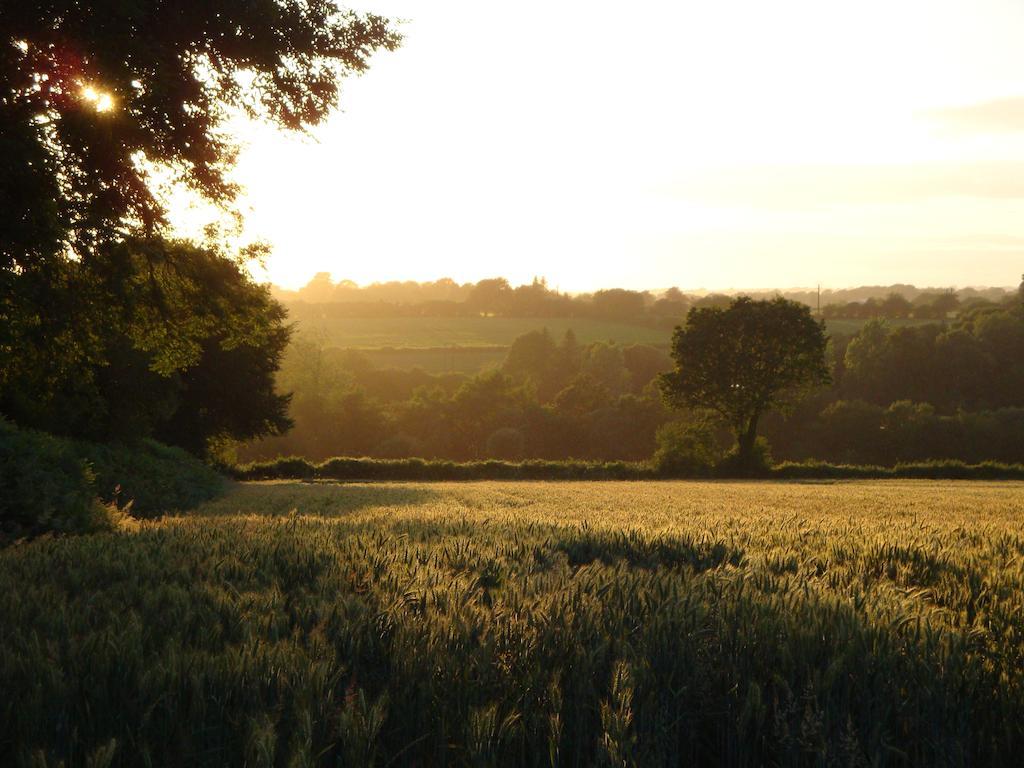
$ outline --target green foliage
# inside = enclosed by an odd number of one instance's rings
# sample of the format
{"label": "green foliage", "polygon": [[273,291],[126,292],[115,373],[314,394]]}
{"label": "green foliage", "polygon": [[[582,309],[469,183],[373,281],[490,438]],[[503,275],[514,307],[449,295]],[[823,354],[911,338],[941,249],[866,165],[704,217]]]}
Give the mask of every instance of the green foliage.
{"label": "green foliage", "polygon": [[900,482],[365,485],[247,484],[191,515],[147,524],[128,535],[42,540],[0,551],[0,749],[11,764],[80,765],[103,758],[112,766],[373,765],[980,765],[1015,766],[1024,743],[1024,665],[1022,657],[1024,574],[1018,485]]}
{"label": "green foliage", "polygon": [[667,402],[676,407],[692,407],[712,410],[734,429],[738,445],[737,462],[755,467],[755,444],[758,422],[763,412],[793,403],[798,395],[809,388],[829,382],[829,373],[825,363],[826,339],[823,326],[812,318],[808,307],[782,298],[761,302],[740,296],[726,307],[692,308],[685,326],[677,328],[673,337],[672,354],[677,369],[661,375],[659,382]]}
{"label": "green foliage", "polygon": [[[491,480],[649,480],[667,476],[694,477],[712,476],[725,478],[749,476],[751,470],[738,468],[712,446],[708,449],[716,460],[706,465],[705,436],[698,432],[680,439],[683,446],[694,449],[701,462],[692,461],[693,454],[686,454],[686,460],[678,470],[664,469],[652,463],[524,460],[520,462],[496,461],[457,462],[416,458],[399,459],[333,458],[318,464],[296,457],[248,463],[226,469],[237,480],[401,480],[406,481]],[[765,463],[753,473],[778,478],[902,478],[957,479],[1024,479],[1024,465],[989,462],[970,464],[955,460],[903,463],[890,466],[835,464],[813,460],[801,462],[783,462],[774,466]],[[670,432],[669,445],[676,444],[676,436]],[[703,445],[695,448],[691,440]]]}
{"label": "green foliage", "polygon": [[[649,457],[654,448],[654,430],[668,415],[656,391],[646,386],[656,370],[667,370],[668,358],[660,349],[635,345],[620,349],[605,343],[581,346],[568,331],[557,345],[543,332],[524,335],[500,370],[491,370],[472,376],[376,368],[364,352],[331,348],[320,337],[297,336],[284,357],[278,380],[279,390],[293,392],[290,411],[296,427],[287,434],[240,447],[237,454],[245,461],[292,454],[319,461],[334,456],[421,457],[463,461],[487,458],[594,459],[637,461]],[[504,447],[489,443],[494,434],[511,437],[511,429],[522,435]],[[619,392],[613,396],[604,382],[612,383]]]}
{"label": "green foliage", "polygon": [[15,322],[0,371],[0,412],[23,426],[93,441],[134,440],[152,435],[202,456],[210,440],[246,439],[280,432],[290,424],[286,412],[288,397],[274,391],[274,376],[289,337],[283,309],[223,251],[183,241],[133,238],[100,248],[89,262],[70,263],[63,267],[60,292],[46,291],[37,298],[52,294],[44,314],[21,296],[37,286],[31,272],[9,276],[10,287],[19,299],[11,314]]}
{"label": "green foliage", "polygon": [[712,428],[705,422],[676,422],[667,423],[658,429],[656,437],[658,446],[652,459],[653,466],[658,474],[673,477],[696,477],[709,476],[723,457],[717,446]]}
{"label": "green foliage", "polygon": [[182,450],[147,441],[132,445],[92,443],[61,438],[32,430],[20,429],[0,418],[0,539],[47,532],[76,533],[113,528],[123,518],[120,509],[128,509],[133,517],[152,517],[163,513],[191,508],[222,493],[225,480],[210,468]]}
{"label": "green foliage", "polygon": [[73,444],[78,454],[88,462],[95,475],[95,489],[102,499],[124,505],[131,501],[131,513],[136,517],[151,517],[170,512],[190,509],[222,492],[224,487],[224,478],[197,458],[181,449],[164,445],[151,440],[144,440],[134,444],[100,444],[77,441]]}
{"label": "green foliage", "polygon": [[[285,435],[239,447],[240,460],[267,460],[280,455],[301,455],[318,462],[334,456],[419,457],[467,462],[495,455],[486,443],[499,430],[514,429],[523,433],[523,451],[506,454],[524,458],[640,461],[657,451],[656,430],[674,418],[655,386],[659,373],[671,370],[671,360],[664,349],[646,345],[579,344],[569,332],[557,345],[552,334],[538,329],[515,340],[500,370],[473,375],[382,368],[374,362],[399,363],[403,353],[382,357],[370,352],[332,348],[330,338],[301,334],[289,347],[278,380],[279,391],[295,392],[290,408],[297,427]],[[988,460],[1010,463],[1024,461],[1024,410],[1022,370],[1021,320],[1011,305],[966,309],[955,327],[898,328],[892,323],[868,323],[860,336],[831,338],[826,353],[834,384],[805,393],[788,389],[779,395],[790,407],[764,412],[757,429],[771,444],[773,458],[789,462],[813,458],[840,464],[864,463],[881,465],[949,458],[972,463]],[[762,471],[768,459],[754,441],[749,447],[750,472]],[[462,353],[440,350],[436,353],[455,361]],[[480,323],[514,321],[510,318],[477,318]],[[981,408],[986,402],[1004,403],[999,408]],[[750,421],[741,436],[750,437]]]}
{"label": "green foliage", "polygon": [[495,460],[460,462],[416,458],[400,459],[382,459],[337,457],[315,464],[301,458],[290,457],[240,465],[230,469],[231,475],[240,480],[304,479],[333,480],[448,480],[519,479],[526,480],[647,479],[655,477],[649,467],[642,463],[526,460],[517,462]]}
{"label": "green foliage", "polygon": [[[235,109],[287,129],[301,130],[322,121],[337,105],[340,76],[366,69],[368,57],[377,48],[395,48],[399,39],[384,18],[339,11],[335,4],[305,1],[283,4],[266,0],[243,4],[195,5],[184,15],[174,3],[53,2],[5,4],[0,49],[0,150],[11,170],[0,175],[0,208],[6,212],[0,234],[0,269],[36,269],[60,259],[66,245],[86,259],[92,246],[127,228],[151,234],[165,225],[166,200],[152,180],[154,166],[172,169],[175,179],[214,205],[228,206],[239,190],[227,177],[238,148],[223,128]],[[102,112],[82,94],[84,85],[111,97],[111,110]]]}
{"label": "green foliage", "polygon": [[273,391],[272,377],[288,335],[283,310],[249,279],[241,266],[266,252],[259,245],[228,255],[212,227],[203,246],[168,239],[169,183],[182,185],[240,225],[240,215],[231,208],[239,187],[228,179],[238,150],[225,124],[237,110],[285,129],[303,130],[322,121],[337,106],[340,78],[365,70],[372,51],[396,47],[400,39],[387,20],[314,0],[280,3],[273,0],[194,6],[185,13],[174,3],[53,0],[45,3],[5,3],[0,47],[0,412],[22,425],[90,440],[133,439],[153,435],[203,454],[209,440],[244,439],[276,433],[287,427],[287,398]]}
{"label": "green foliage", "polygon": [[104,526],[106,511],[97,497],[93,474],[88,464],[69,442],[38,432],[18,429],[0,418],[0,541],[52,531],[67,533],[87,532]]}
{"label": "green foliage", "polygon": [[317,472],[317,466],[306,459],[301,457],[283,457],[273,461],[255,462],[233,468],[232,473],[237,479],[257,479],[261,480],[284,479],[311,479],[315,477]]}
{"label": "green foliage", "polygon": [[930,403],[941,411],[986,410],[1024,406],[1024,312],[1021,307],[1008,303],[1001,306],[980,306],[962,311],[951,326],[893,327],[885,321],[876,320],[865,325],[846,347],[843,363],[844,374],[838,382],[845,399],[860,399],[883,407],[900,400]]}
{"label": "green foliage", "polygon": [[955,460],[936,460],[926,462],[900,463],[890,467],[860,464],[833,464],[819,461],[783,462],[772,467],[768,473],[771,477],[781,479],[881,479],[1010,480],[1024,480],[1024,464],[1008,464],[991,461],[971,464]]}

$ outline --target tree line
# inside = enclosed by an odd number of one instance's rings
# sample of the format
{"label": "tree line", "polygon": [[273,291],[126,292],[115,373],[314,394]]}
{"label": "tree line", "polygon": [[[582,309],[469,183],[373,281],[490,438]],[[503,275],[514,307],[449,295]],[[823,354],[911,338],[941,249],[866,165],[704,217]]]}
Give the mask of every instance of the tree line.
{"label": "tree line", "polygon": [[[362,317],[468,317],[491,316],[533,317],[590,317],[625,322],[661,325],[670,328],[685,319],[690,308],[727,307],[735,296],[721,293],[688,294],[676,287],[661,291],[642,291],[613,288],[575,295],[550,288],[543,278],[515,287],[505,278],[491,278],[472,283],[459,283],[449,278],[426,282],[392,281],[360,286],[349,280],[334,282],[328,273],[322,271],[296,292],[273,288],[273,295],[286,305],[294,319]],[[768,299],[779,296],[813,307],[821,306],[821,315],[827,319],[896,319],[943,320],[954,316],[961,307],[996,304],[1007,297],[1003,289],[933,290],[900,285],[824,291],[821,295],[811,291],[746,292],[751,298]]]}
{"label": "tree line", "polygon": [[[701,451],[710,461],[722,459],[738,443],[736,426],[709,410],[708,401],[666,398],[664,379],[682,370],[695,371],[705,345],[683,359],[677,349],[610,343],[579,344],[571,331],[558,340],[542,329],[516,338],[500,367],[473,375],[375,368],[360,352],[327,348],[301,332],[284,355],[277,386],[292,393],[291,414],[296,426],[288,433],[241,447],[238,458],[248,461],[292,454],[318,460],[338,455],[472,460],[485,458],[524,459],[644,460],[659,450]],[[1024,309],[1016,295],[998,304],[977,306],[944,323],[895,328],[883,320],[870,321],[854,335],[833,334],[821,351],[823,370],[813,370],[809,386],[794,378],[789,406],[782,411],[764,408],[751,434],[763,434],[774,460],[814,459],[888,465],[898,461],[941,459],[1024,461],[1024,446],[1019,439],[1024,413]],[[762,328],[762,339],[726,334],[739,341],[734,359],[773,340],[791,352],[797,344],[762,317],[751,326]],[[702,313],[716,311],[710,308],[689,315],[691,327]],[[751,412],[747,412],[745,426],[749,432]]]}
{"label": "tree line", "polygon": [[[397,47],[400,39],[389,20],[370,14],[339,12],[329,3],[269,4],[258,14],[249,6],[198,6],[185,15],[175,4],[132,3],[109,15],[88,2],[5,6],[0,63],[0,369],[0,415],[20,426],[93,441],[135,441],[152,436],[205,456],[221,455],[228,445],[267,438],[247,451],[293,446],[315,453],[580,456],[641,458],[658,444],[658,428],[687,418],[693,428],[680,434],[682,443],[712,451],[701,410],[716,405],[710,390],[684,395],[702,362],[686,361],[685,342],[704,318],[722,324],[787,298],[766,298],[755,308],[726,295],[689,296],[675,287],[660,294],[614,288],[579,297],[550,289],[542,279],[514,288],[500,277],[461,287],[451,282],[375,286],[379,305],[479,315],[588,316],[680,326],[672,350],[610,344],[586,345],[541,334],[518,340],[500,369],[461,379],[369,370],[290,343],[289,317],[268,288],[255,284],[244,267],[266,249],[228,246],[230,230],[212,228],[196,242],[173,239],[162,180],[168,177],[232,219],[238,190],[229,177],[237,148],[225,130],[227,116],[238,111],[293,131],[319,124],[337,106],[339,77],[365,70],[373,51]],[[816,362],[787,384],[782,372],[793,360],[764,356],[771,338],[744,321],[741,333],[760,340],[732,351],[752,364],[708,379],[741,392],[754,381],[739,375],[760,365],[776,366],[780,387],[817,385],[801,405],[771,387],[764,388],[741,431],[739,411],[722,412],[743,452],[754,450],[746,435],[771,426],[771,409],[789,402],[794,420],[808,407],[850,400],[888,409],[897,397],[933,407],[936,418],[953,418],[952,406],[984,414],[1019,407],[1018,316],[1000,296],[984,294],[985,306],[937,309],[945,295],[918,304],[955,321],[950,328],[905,337],[872,324],[818,376]],[[295,302],[292,318],[301,320],[302,306],[343,313],[356,304],[368,306],[362,290],[318,276],[308,288],[315,305]],[[807,324],[808,291],[789,297],[804,304],[798,322],[814,333],[814,355],[823,347],[820,327]],[[971,371],[956,380],[933,373],[952,359]],[[860,289],[831,299],[868,302],[878,291]],[[907,306],[891,297],[880,303],[898,316]],[[909,365],[919,380],[889,374]],[[703,344],[706,355],[729,346]],[[664,404],[684,406],[682,418]],[[676,381],[656,378],[675,369]]]}

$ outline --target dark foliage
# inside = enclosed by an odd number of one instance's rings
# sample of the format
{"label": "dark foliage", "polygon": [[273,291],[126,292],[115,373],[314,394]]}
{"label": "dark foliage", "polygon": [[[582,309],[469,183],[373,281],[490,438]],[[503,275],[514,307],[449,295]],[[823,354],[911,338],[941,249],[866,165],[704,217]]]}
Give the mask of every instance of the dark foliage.
{"label": "dark foliage", "polygon": [[688,315],[686,325],[677,329],[673,336],[672,354],[677,369],[660,376],[659,381],[667,402],[676,407],[702,408],[714,411],[734,430],[738,446],[737,467],[753,467],[758,424],[763,412],[789,404],[810,387],[827,383],[830,376],[825,361],[826,340],[823,325],[812,318],[808,307],[780,298],[770,301],[756,301],[742,297],[731,302],[728,308],[693,308]]}
{"label": "dark foliage", "polygon": [[320,121],[337,105],[339,77],[366,69],[368,56],[377,48],[393,48],[399,40],[384,18],[339,11],[333,3],[301,0],[297,2],[200,3],[43,0],[39,2],[6,2],[0,12],[0,153],[0,210],[5,211],[0,231],[0,270],[43,271],[69,247],[86,259],[96,244],[115,239],[129,226],[151,234],[164,224],[165,205],[151,184],[154,166],[170,169],[175,179],[215,204],[229,204],[238,190],[226,178],[236,147],[222,126],[233,108],[297,131]]}
{"label": "dark foliage", "polygon": [[[152,434],[202,455],[213,440],[226,438],[244,440],[278,433],[291,424],[287,417],[288,396],[276,393],[274,377],[289,336],[284,312],[263,287],[255,285],[239,266],[214,247],[200,247],[187,242],[144,239],[125,241],[103,247],[105,271],[88,271],[80,262],[65,263],[57,299],[69,302],[44,313],[25,304],[19,291],[0,376],[0,413],[22,425],[83,439],[133,441]],[[13,275],[10,283],[31,289],[34,283],[29,275]]]}
{"label": "dark foliage", "polygon": [[96,493],[101,500],[123,507],[129,504],[132,517],[151,518],[167,513],[190,509],[222,492],[224,488],[224,478],[194,456],[179,448],[164,445],[151,440],[145,440],[133,445],[107,443],[99,444],[82,441],[72,441],[74,451],[88,463],[95,477],[94,484]]}
{"label": "dark foliage", "polygon": [[70,442],[32,431],[22,431],[0,418],[0,542],[50,531],[73,533],[89,531],[102,526],[104,511],[97,496],[92,471]]}
{"label": "dark foliage", "polygon": [[265,462],[255,462],[235,467],[229,471],[238,480],[301,479],[334,480],[542,480],[635,480],[654,478],[654,474],[646,464],[623,462],[599,462],[531,460],[515,462],[493,460],[469,462],[415,459],[332,458],[318,464],[294,456]]}
{"label": "dark foliage", "polygon": [[[710,478],[729,479],[751,475],[748,468],[739,469],[710,451],[698,435],[684,445],[685,451],[664,452],[662,460],[653,463],[556,461],[530,460],[518,462],[495,461],[459,462],[417,459],[383,459],[337,457],[317,464],[296,456],[229,467],[227,471],[237,480],[316,480],[357,481],[387,480],[410,481],[497,480],[633,480]],[[915,479],[1024,479],[1024,464],[985,462],[973,464],[952,460],[896,464],[890,466],[832,464],[818,461],[786,462],[756,471],[757,477],[783,479]]]}
{"label": "dark foliage", "polygon": [[132,517],[154,517],[164,513],[191,508],[219,494],[224,489],[224,478],[186,452],[147,440],[133,445],[92,443],[57,437],[33,430],[20,429],[0,418],[0,542],[47,532],[74,533],[110,528],[119,520],[118,508],[128,508]]}
{"label": "dark foliage", "polygon": [[335,4],[316,0],[290,2],[200,3],[45,0],[4,4],[0,10],[0,308],[0,412],[23,425],[90,439],[133,439],[157,433],[201,454],[217,438],[245,439],[275,433],[287,426],[286,399],[273,391],[272,376],[287,338],[281,308],[239,268],[260,249],[228,254],[212,242],[203,247],[167,240],[166,184],[179,184],[228,213],[237,190],[227,177],[236,149],[223,124],[234,109],[294,131],[319,123],[337,105],[339,78],[363,70],[372,51],[397,46],[398,38],[386,19],[340,10]]}

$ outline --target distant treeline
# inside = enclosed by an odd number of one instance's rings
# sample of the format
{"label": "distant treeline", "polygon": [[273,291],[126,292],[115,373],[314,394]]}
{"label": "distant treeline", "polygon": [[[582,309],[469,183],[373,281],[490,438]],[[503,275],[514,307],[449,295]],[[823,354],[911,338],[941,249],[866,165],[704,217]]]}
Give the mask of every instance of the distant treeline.
{"label": "distant treeline", "polygon": [[364,354],[327,348],[308,338],[298,338],[286,353],[278,379],[281,390],[293,392],[290,411],[296,425],[287,434],[242,448],[240,454],[244,461],[293,454],[317,460],[340,455],[374,456],[396,458],[415,456],[463,461],[484,458],[518,459],[526,457],[561,459],[641,460],[653,454],[655,430],[670,417],[651,381],[671,365],[667,351],[643,345],[579,344],[571,331],[556,342],[546,330],[523,334],[509,349],[502,367],[471,376],[457,373],[430,374],[420,370],[375,369]]}
{"label": "distant treeline", "polygon": [[991,303],[989,299],[974,295],[961,299],[956,292],[951,290],[942,292],[919,292],[912,301],[901,293],[891,292],[883,298],[870,297],[862,301],[837,302],[823,305],[821,315],[827,319],[873,319],[877,318],[896,319],[944,320],[954,315],[964,305],[971,307]]}
{"label": "distant treeline", "polygon": [[[691,307],[727,306],[733,297],[719,292],[705,295],[687,294],[675,287],[662,291],[638,291],[614,288],[583,294],[570,294],[549,288],[545,280],[536,277],[533,282],[515,287],[502,277],[461,284],[447,278],[432,282],[384,282],[361,287],[350,281],[333,282],[328,273],[319,273],[304,287],[296,291],[274,290],[274,296],[289,306],[293,319],[360,317],[466,317],[482,315],[524,317],[586,317],[670,325],[683,318]],[[758,299],[777,295],[815,307],[820,303],[825,318],[871,318],[944,320],[962,307],[1005,301],[1008,292],[999,288],[949,290],[921,289],[906,284],[823,291],[789,291],[746,294]]]}
{"label": "distant treeline", "polygon": [[[533,459],[634,462],[648,460],[673,433],[672,425],[704,425],[713,438],[706,454],[720,458],[731,448],[729,434],[701,413],[672,411],[664,405],[655,377],[673,367],[666,350],[640,344],[578,343],[572,331],[556,341],[547,331],[535,331],[517,338],[500,367],[475,375],[375,368],[362,353],[328,348],[300,335],[287,350],[278,379],[279,389],[293,393],[290,412],[296,426],[287,434],[246,445],[237,454],[242,462],[295,454],[316,462],[340,455],[461,461]],[[789,414],[769,414],[761,427],[775,461],[821,461],[891,466],[901,462],[939,460],[1021,462],[1024,456],[1024,309],[1016,296],[1001,303],[962,309],[954,320],[894,328],[884,320],[869,321],[856,335],[833,335],[827,352],[832,383],[812,393]]]}

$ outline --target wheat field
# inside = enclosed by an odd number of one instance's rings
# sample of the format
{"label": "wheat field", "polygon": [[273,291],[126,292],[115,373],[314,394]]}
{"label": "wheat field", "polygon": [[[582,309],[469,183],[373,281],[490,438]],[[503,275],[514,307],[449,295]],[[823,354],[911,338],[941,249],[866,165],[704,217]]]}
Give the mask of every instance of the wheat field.
{"label": "wheat field", "polygon": [[1024,741],[1024,482],[847,481],[827,483],[675,482],[340,484],[248,483],[186,515],[132,525],[114,534],[36,540],[0,552],[0,763],[30,765],[247,765],[757,766],[1015,765]]}

